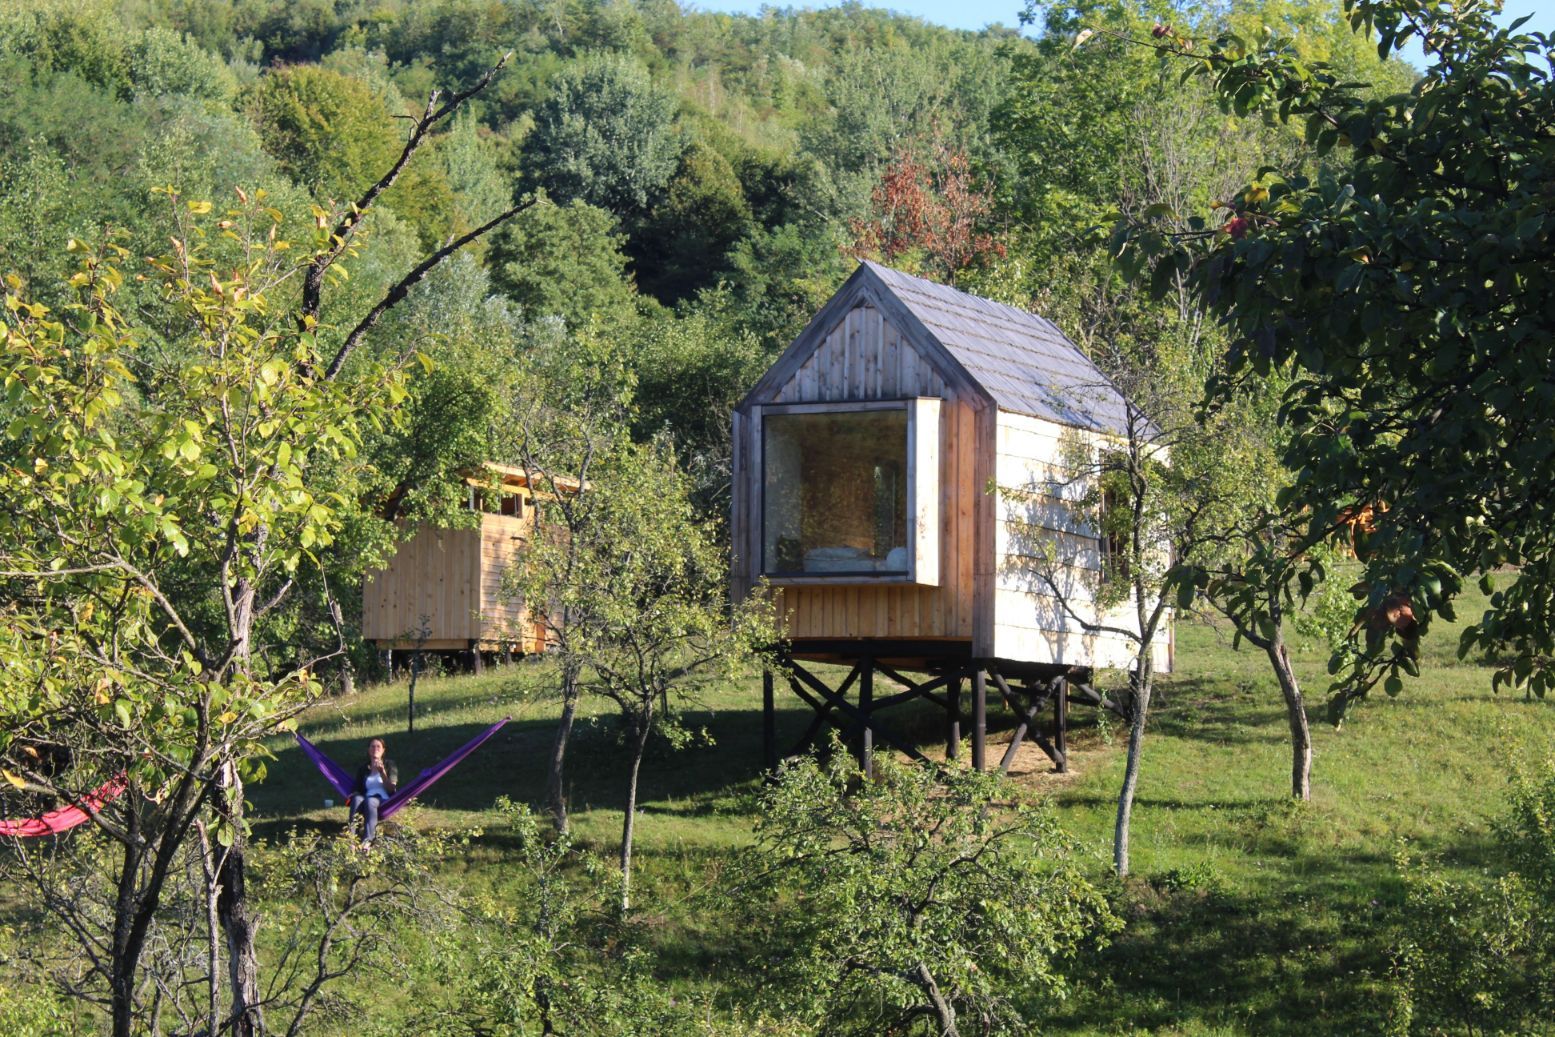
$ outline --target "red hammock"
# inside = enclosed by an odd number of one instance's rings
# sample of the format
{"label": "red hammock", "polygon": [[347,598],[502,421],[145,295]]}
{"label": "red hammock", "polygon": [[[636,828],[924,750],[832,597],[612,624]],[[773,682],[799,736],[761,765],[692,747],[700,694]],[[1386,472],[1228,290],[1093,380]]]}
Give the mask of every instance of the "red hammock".
{"label": "red hammock", "polygon": [[29,837],[38,837],[65,832],[89,820],[92,812],[98,811],[107,803],[118,797],[126,788],[125,776],[121,775],[112,779],[93,792],[81,797],[78,805],[71,805],[44,814],[39,817],[16,820],[0,820],[0,836]]}

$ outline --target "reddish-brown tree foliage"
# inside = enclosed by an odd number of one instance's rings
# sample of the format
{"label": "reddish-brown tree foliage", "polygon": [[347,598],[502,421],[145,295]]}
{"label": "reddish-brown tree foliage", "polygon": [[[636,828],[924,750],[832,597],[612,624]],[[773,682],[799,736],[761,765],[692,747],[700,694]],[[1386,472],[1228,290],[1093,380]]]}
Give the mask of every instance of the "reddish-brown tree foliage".
{"label": "reddish-brown tree foliage", "polygon": [[895,266],[908,256],[922,273],[952,281],[958,272],[992,256],[1004,256],[1005,250],[984,227],[994,208],[992,194],[976,185],[965,153],[938,142],[926,147],[903,146],[893,156],[872,192],[872,210],[868,218],[849,221],[853,244],[846,252],[858,258],[873,258]]}

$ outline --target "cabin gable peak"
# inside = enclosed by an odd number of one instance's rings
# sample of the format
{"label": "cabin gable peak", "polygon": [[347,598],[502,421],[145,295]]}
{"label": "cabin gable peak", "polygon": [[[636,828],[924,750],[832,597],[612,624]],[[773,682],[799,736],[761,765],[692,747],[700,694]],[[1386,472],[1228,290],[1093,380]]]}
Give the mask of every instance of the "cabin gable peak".
{"label": "cabin gable peak", "polygon": [[1044,419],[1071,428],[1122,435],[1141,419],[1120,391],[1055,324],[1036,314],[865,260],[813,319],[741,403],[740,410],[773,399],[855,308],[868,305],[879,310],[886,321],[941,374],[945,384],[979,408],[991,404],[999,410]]}
{"label": "cabin gable peak", "polygon": [[741,401],[736,410],[747,413],[754,406],[775,401],[808,360],[823,348],[855,310],[867,307],[877,311],[887,326],[898,334],[904,347],[912,349],[920,360],[937,374],[945,387],[980,410],[994,402],[980,384],[901,301],[882,279],[873,264],[863,263],[816,314]]}

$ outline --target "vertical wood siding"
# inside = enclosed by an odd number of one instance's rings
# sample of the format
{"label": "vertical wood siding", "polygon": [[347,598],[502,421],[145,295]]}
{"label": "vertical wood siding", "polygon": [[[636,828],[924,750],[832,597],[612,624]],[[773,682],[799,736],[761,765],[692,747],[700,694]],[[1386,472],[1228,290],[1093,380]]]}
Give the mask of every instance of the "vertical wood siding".
{"label": "vertical wood siding", "polygon": [[[790,586],[777,590],[779,608],[787,617],[787,632],[793,638],[893,638],[972,639],[973,632],[976,521],[991,516],[991,501],[981,505],[977,446],[979,426],[989,408],[946,383],[930,359],[925,357],[872,305],[855,306],[828,332],[785,382],[760,403],[863,401],[920,396],[942,399],[939,448],[940,556],[939,586]],[[738,597],[748,593],[760,560],[760,515],[753,509],[760,500],[759,422],[751,412],[741,412],[734,422],[734,592]]]}
{"label": "vertical wood siding", "polygon": [[524,517],[482,514],[479,529],[441,529],[424,525],[400,545],[385,570],[369,571],[364,578],[362,628],[364,640],[402,644],[415,641],[425,615],[429,631],[427,642],[430,647],[449,648],[452,642],[476,642],[492,647],[508,642],[523,651],[543,650],[541,634],[520,602],[503,601],[500,592],[504,570],[513,562],[534,521],[532,508]]}

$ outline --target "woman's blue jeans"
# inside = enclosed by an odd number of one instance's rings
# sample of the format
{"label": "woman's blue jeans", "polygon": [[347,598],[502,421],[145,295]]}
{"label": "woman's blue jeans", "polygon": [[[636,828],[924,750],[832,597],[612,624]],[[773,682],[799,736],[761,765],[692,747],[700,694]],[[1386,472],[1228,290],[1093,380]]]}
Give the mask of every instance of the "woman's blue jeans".
{"label": "woman's blue jeans", "polygon": [[383,798],[373,795],[353,794],[350,799],[348,817],[352,820],[359,811],[365,817],[365,829],[364,840],[369,842],[374,839],[378,822],[379,808]]}

